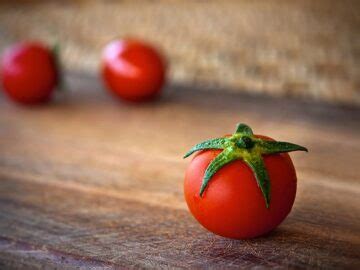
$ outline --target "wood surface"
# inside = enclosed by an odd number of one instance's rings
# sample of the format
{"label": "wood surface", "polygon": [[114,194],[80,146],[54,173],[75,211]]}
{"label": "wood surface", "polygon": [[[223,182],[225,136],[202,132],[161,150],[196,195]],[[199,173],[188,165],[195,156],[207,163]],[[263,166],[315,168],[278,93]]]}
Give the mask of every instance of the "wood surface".
{"label": "wood surface", "polygon": [[167,0],[77,1],[28,1],[2,0],[0,4],[0,51],[13,42],[30,39],[42,40],[51,44],[60,43],[62,61],[67,68],[93,72],[98,69],[101,52],[104,44],[117,37],[135,37],[149,41],[159,47],[167,57],[171,68],[169,75],[172,81],[207,86],[211,85],[213,91],[224,90],[235,92],[253,92],[276,96],[291,96],[345,104],[360,104],[360,0],[292,0],[260,0],[244,1],[234,0],[220,1],[216,0],[198,1]]}
{"label": "wood surface", "polygon": [[[25,108],[16,106],[0,95],[0,269],[108,269],[151,268],[236,269],[289,268],[304,269],[360,269],[360,174],[359,170],[360,152],[360,112],[359,108],[341,107],[283,99],[273,99],[254,96],[213,93],[179,85],[168,86],[164,97],[159,101],[137,106],[118,102],[104,91],[96,77],[83,74],[72,74],[67,77],[69,89],[48,106]],[[233,131],[236,123],[241,121],[250,124],[257,133],[307,146],[311,152],[291,154],[298,173],[298,193],[293,210],[283,224],[267,236],[244,241],[226,239],[207,232],[190,216],[183,198],[182,186],[184,171],[190,160],[183,160],[182,155],[197,142]]]}

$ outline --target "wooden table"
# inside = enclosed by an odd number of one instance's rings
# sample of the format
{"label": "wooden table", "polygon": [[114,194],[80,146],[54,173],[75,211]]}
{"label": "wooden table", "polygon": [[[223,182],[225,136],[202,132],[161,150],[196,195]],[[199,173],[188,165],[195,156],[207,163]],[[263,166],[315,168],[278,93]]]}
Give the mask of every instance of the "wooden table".
{"label": "wooden table", "polygon": [[[0,268],[47,268],[153,268],[237,268],[266,267],[285,268],[360,269],[360,171],[360,109],[333,107],[316,103],[199,91],[193,91],[192,87],[169,86],[165,97],[158,102],[134,106],[117,102],[105,93],[97,80],[89,75],[76,74],[68,76],[69,92],[48,106],[25,108],[14,105],[1,96],[0,106]],[[235,241],[216,236],[204,230],[189,214],[183,199],[182,186],[184,171],[189,161],[181,158],[187,149],[201,140],[232,132],[236,123],[241,121],[250,124],[257,133],[267,134],[279,140],[286,140],[308,146],[310,153],[292,153],[298,174],[298,192],[294,208],[284,223],[268,236],[246,241]]]}

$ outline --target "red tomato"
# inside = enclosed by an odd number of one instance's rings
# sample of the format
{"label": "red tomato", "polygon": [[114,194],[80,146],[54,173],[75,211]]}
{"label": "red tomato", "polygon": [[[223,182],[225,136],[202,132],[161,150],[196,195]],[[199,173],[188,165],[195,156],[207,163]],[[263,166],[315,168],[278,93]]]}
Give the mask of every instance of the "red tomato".
{"label": "red tomato", "polygon": [[[184,186],[184,193],[187,204],[192,214],[200,224],[213,233],[226,237],[238,239],[243,239],[256,237],[268,233],[280,224],[286,217],[289,213],[293,205],[296,193],[297,180],[295,170],[292,161],[287,153],[280,153],[263,155],[263,160],[270,184],[270,202],[267,208],[265,203],[264,196],[256,181],[254,172],[243,160],[239,159],[233,161],[223,166],[213,175],[201,197],[199,193],[204,177],[205,172],[209,165],[223,150],[207,149],[198,153],[191,162],[186,171]],[[305,148],[289,143],[289,145],[294,146],[292,150],[286,150],[285,152],[298,150],[307,151]],[[264,136],[253,135],[254,140],[259,138],[265,141],[273,140]]]}
{"label": "red tomato", "polygon": [[3,90],[12,100],[24,104],[28,104],[41,103],[49,100],[58,81],[58,72],[56,64],[56,60],[51,50],[39,43],[30,42],[16,44],[10,47],[4,52],[1,63],[1,70]]}
{"label": "red tomato", "polygon": [[102,63],[102,76],[105,83],[110,91],[122,99],[129,101],[142,101],[151,99],[159,95],[165,80],[165,73],[166,69],[164,60],[157,50],[149,45],[140,41],[132,40],[116,40],[109,43],[105,48],[103,52]]}

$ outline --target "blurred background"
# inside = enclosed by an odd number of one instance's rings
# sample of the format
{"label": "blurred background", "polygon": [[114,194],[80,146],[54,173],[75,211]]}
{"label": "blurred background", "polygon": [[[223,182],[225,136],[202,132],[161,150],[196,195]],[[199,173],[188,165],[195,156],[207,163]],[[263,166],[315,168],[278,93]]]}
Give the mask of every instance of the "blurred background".
{"label": "blurred background", "polygon": [[158,46],[168,58],[170,65],[170,83],[203,86],[206,90],[218,91],[249,92],[277,96],[291,96],[296,98],[318,100],[339,104],[360,105],[360,99],[360,1],[335,1],[324,0],[286,1],[281,0],[271,1],[160,1],[139,0],[141,1],[0,1],[0,50],[14,42],[29,39],[36,39],[51,43],[59,43],[61,47],[61,56],[67,70],[93,73],[97,72],[102,47],[111,39],[130,36],[142,38]]}

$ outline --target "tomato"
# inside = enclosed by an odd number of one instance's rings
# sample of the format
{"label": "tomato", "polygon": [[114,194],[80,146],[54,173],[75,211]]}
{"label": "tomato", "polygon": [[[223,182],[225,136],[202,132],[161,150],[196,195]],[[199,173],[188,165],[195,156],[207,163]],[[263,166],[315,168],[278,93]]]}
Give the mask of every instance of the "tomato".
{"label": "tomato", "polygon": [[118,97],[124,100],[138,102],[153,99],[159,95],[165,80],[165,73],[166,71],[165,62],[163,58],[157,50],[148,44],[141,41],[131,40],[115,40],[108,44],[103,51],[102,62],[102,77],[109,90]]}
{"label": "tomato", "polygon": [[28,42],[16,44],[10,47],[4,52],[1,63],[1,79],[4,92],[13,100],[19,103],[26,104],[30,104],[41,103],[49,100],[58,82],[58,71],[56,63],[56,59],[51,50],[42,44],[35,42]]}
{"label": "tomato", "polygon": [[[211,232],[228,238],[243,239],[251,238],[263,235],[271,231],[283,221],[289,213],[295,200],[297,181],[295,169],[290,157],[286,152],[300,150],[307,151],[306,148],[293,144],[282,142],[277,142],[265,136],[253,135],[251,130],[251,134],[245,134],[237,131],[233,136],[207,141],[202,146],[196,145],[186,156],[196,151],[200,151],[192,160],[186,171],[184,185],[184,194],[189,210],[199,223]],[[204,190],[204,181],[207,170],[212,172],[209,181]],[[244,144],[245,139],[249,141],[248,145]],[[220,144],[213,141],[222,140]],[[223,158],[219,158],[222,152]],[[215,170],[210,171],[215,166]]]}

